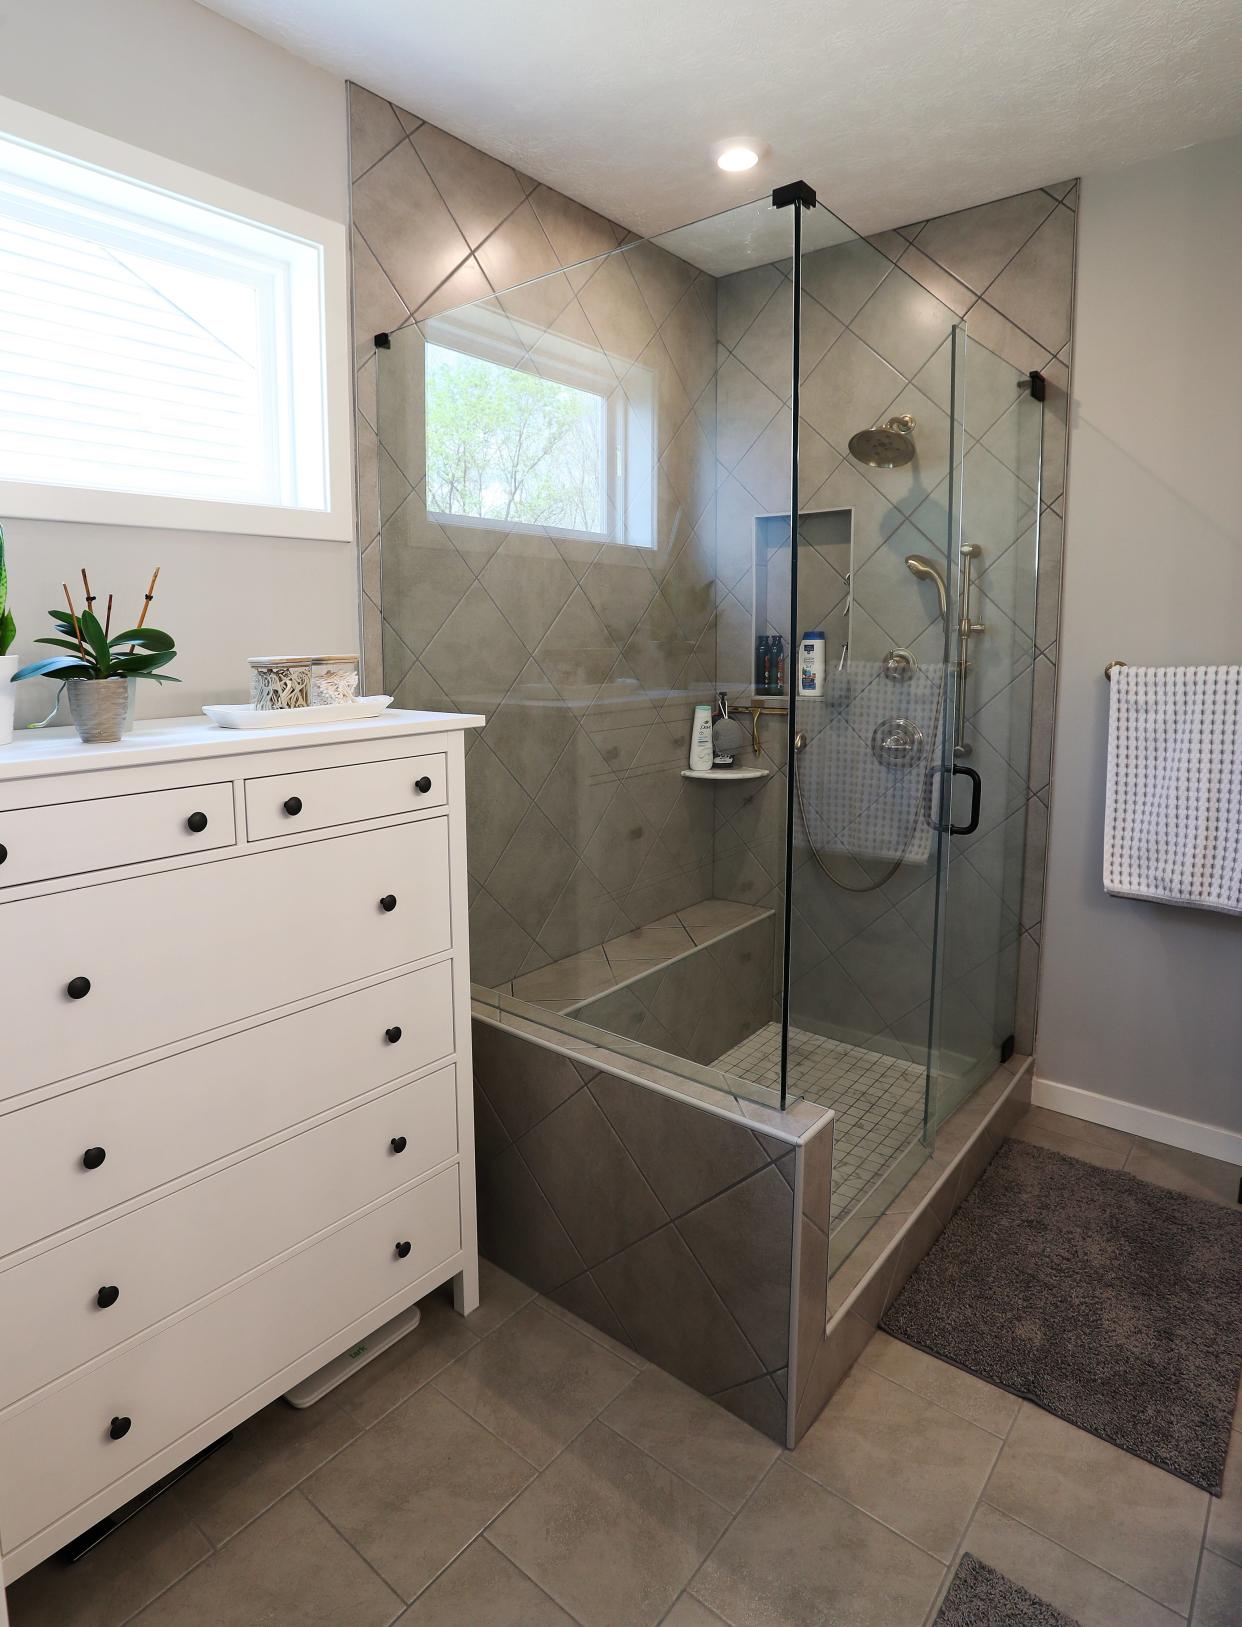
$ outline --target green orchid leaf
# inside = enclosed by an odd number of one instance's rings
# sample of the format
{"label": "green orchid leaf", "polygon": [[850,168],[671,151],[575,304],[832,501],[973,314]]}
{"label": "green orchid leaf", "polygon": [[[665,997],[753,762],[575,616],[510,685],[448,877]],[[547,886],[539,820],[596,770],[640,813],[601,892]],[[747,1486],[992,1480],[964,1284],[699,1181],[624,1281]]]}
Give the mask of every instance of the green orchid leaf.
{"label": "green orchid leaf", "polygon": [[168,664],[176,657],[176,650],[171,651],[129,655],[125,654],[113,657],[112,665],[115,672],[126,675],[141,675]]}
{"label": "green orchid leaf", "polygon": [[74,652],[80,657],[81,652],[76,640],[47,637],[36,638],[33,642],[53,646]]}
{"label": "green orchid leaf", "polygon": [[173,638],[165,632],[152,628],[130,630],[117,635],[109,640],[110,645],[114,647],[120,644],[134,644],[156,651],[171,650],[175,647]]}
{"label": "green orchid leaf", "polygon": [[106,677],[110,675],[111,653],[102,626],[95,615],[91,611],[86,611],[79,617],[79,625],[84,642],[88,644],[96,662],[101,677]]}
{"label": "green orchid leaf", "polygon": [[77,659],[61,656],[30,664],[18,670],[13,676],[11,681],[15,682],[32,677],[50,675],[58,673],[66,677],[95,677],[95,669],[89,664]]}

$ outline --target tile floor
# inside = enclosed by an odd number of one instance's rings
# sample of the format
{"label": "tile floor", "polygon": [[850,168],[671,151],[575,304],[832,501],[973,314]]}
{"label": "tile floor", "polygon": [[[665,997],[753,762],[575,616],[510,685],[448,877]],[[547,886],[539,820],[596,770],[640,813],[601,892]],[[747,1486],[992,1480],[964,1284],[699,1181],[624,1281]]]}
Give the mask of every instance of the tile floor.
{"label": "tile floor", "polygon": [[[839,1221],[921,1131],[924,1106],[925,1076],[924,1067],[791,1027],[789,1053],[789,1100],[799,1098],[833,1108],[837,1114],[834,1135],[832,1218]],[[715,1060],[713,1066],[779,1091],[781,1034],[780,1024],[772,1022]]]}
{"label": "tile floor", "polygon": [[[316,1407],[299,1413],[278,1402],[249,1422],[226,1448],[74,1569],[46,1563],[9,1590],[15,1627],[473,1627],[927,1627],[958,1555],[967,1549],[1090,1627],[1236,1627],[1242,1620],[1242,1416],[1220,1501],[956,1369],[879,1334],[795,1453],[783,1452],[733,1417],[489,1267],[480,1310],[463,1324],[439,1295],[427,1301],[424,1326]],[[1224,1202],[1239,1170],[1144,1143],[1128,1143],[1123,1154],[1137,1175]],[[1113,1162],[1121,1152],[1110,1133],[1034,1109],[1018,1133]]]}

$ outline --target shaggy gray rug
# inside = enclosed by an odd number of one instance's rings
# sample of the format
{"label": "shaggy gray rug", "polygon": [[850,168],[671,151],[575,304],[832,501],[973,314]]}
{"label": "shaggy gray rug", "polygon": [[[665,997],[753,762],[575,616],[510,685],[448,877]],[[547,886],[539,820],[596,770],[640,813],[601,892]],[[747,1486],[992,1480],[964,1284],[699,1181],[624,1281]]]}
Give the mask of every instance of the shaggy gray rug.
{"label": "shaggy gray rug", "polygon": [[1035,1145],[1007,1142],[881,1320],[885,1331],[956,1365],[1177,1476],[1219,1496],[1242,1367],[1242,1213],[1160,1188],[1120,1171],[1105,1170]]}
{"label": "shaggy gray rug", "polygon": [[968,1553],[964,1554],[936,1618],[934,1627],[1080,1627],[1076,1621]]}

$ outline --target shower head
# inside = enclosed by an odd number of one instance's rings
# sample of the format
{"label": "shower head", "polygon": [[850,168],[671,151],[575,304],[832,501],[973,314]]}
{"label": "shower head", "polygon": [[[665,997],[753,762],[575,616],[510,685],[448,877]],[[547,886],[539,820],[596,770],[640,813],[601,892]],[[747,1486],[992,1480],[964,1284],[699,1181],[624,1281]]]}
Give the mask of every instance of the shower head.
{"label": "shower head", "polygon": [[889,419],[882,425],[858,432],[849,440],[848,450],[855,459],[867,466],[875,468],[890,469],[903,466],[914,458],[916,449],[913,437],[917,422],[910,414],[903,414]]}
{"label": "shower head", "polygon": [[947,616],[948,597],[946,584],[944,576],[937,566],[923,556],[911,555],[906,557],[905,562],[910,571],[920,580],[928,580],[934,583],[939,601],[939,612],[942,619]]}

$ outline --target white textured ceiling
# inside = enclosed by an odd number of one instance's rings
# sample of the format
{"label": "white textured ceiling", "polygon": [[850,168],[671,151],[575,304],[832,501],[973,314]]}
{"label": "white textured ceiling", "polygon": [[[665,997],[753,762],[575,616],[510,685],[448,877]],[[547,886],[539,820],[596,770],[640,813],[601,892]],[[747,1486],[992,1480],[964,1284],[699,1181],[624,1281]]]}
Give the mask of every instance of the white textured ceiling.
{"label": "white textured ceiling", "polygon": [[[344,77],[351,78],[634,229],[654,233],[759,195],[775,184],[804,176],[849,224],[868,233],[1092,170],[1121,164],[1242,129],[1242,0],[802,0],[209,0],[210,8]],[[759,168],[741,176],[723,176],[709,161],[711,144],[732,136],[754,136],[770,148]]]}

